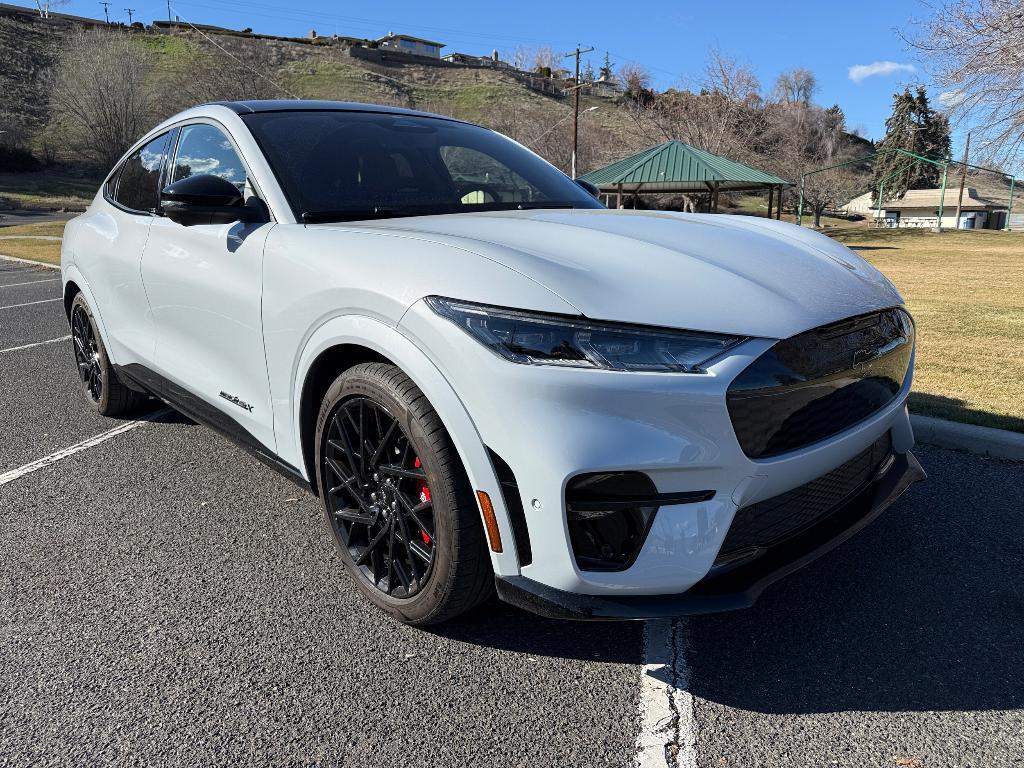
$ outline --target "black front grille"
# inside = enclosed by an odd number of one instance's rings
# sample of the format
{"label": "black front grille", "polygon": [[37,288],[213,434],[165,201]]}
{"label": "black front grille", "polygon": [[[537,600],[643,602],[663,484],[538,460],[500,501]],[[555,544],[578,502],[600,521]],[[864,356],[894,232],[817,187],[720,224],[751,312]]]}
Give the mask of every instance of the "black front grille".
{"label": "black front grille", "polygon": [[867,485],[891,454],[891,439],[887,433],[867,449],[836,469],[797,488],[738,510],[715,562],[716,567],[748,559],[821,521]]}
{"label": "black front grille", "polygon": [[853,318],[818,328],[779,342],[754,361],[731,383],[727,395],[727,403],[733,426],[742,449],[750,458],[765,458],[785,453],[825,439],[871,416],[893,400],[901,389],[908,372],[914,344],[914,327],[909,315],[900,307]]}

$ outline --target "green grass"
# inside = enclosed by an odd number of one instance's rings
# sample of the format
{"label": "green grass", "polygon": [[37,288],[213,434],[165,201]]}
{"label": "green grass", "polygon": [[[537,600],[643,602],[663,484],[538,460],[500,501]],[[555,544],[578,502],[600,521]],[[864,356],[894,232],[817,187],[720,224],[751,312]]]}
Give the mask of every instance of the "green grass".
{"label": "green grass", "polygon": [[0,208],[6,207],[36,210],[53,210],[84,211],[95,195],[102,180],[69,174],[65,171],[54,169],[46,169],[41,171],[28,173],[0,173]]}
{"label": "green grass", "polygon": [[933,233],[926,230],[852,227],[828,232],[859,253],[889,277],[901,292],[917,324],[917,353],[915,379],[909,406],[913,412],[974,424],[1024,432],[1024,399],[1021,384],[1024,374],[1024,233],[987,231]]}

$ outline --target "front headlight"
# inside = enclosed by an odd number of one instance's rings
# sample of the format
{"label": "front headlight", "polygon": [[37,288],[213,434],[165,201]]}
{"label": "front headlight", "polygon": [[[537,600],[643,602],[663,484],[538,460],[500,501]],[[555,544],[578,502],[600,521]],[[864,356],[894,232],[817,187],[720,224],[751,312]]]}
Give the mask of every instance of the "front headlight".
{"label": "front headlight", "polygon": [[433,311],[454,323],[478,341],[508,360],[523,364],[539,364],[627,371],[681,372],[701,373],[704,364],[743,341],[745,337],[607,323],[494,307],[435,296],[425,299]]}

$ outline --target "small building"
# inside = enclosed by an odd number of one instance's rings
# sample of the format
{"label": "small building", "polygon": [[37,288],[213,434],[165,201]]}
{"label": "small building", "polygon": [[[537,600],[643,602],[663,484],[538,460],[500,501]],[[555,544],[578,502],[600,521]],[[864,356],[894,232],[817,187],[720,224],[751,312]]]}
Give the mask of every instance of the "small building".
{"label": "small building", "polygon": [[446,44],[408,35],[396,35],[390,32],[388,35],[377,40],[379,48],[387,50],[434,58],[440,58],[440,51]]}
{"label": "small building", "polygon": [[[959,188],[946,188],[944,200],[941,189],[908,190],[902,198],[885,202],[881,216],[885,219],[887,226],[906,228],[934,228],[939,226],[939,210],[941,201],[942,213],[941,227],[952,229],[958,228],[956,216]],[[1006,204],[996,202],[980,197],[974,188],[965,188],[959,225],[959,229],[1001,229],[1005,227]]]}

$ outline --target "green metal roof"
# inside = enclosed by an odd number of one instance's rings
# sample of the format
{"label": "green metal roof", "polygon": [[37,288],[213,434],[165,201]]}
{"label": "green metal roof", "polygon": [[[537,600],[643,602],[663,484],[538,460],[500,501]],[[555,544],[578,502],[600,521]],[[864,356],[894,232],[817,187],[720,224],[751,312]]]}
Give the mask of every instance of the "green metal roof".
{"label": "green metal roof", "polygon": [[785,180],[726,158],[701,150],[677,140],[671,140],[584,175],[580,177],[604,190],[613,190],[621,184],[624,190],[634,191],[642,185],[645,191],[667,191],[708,190],[708,184],[716,184],[722,190],[752,188],[770,185],[790,185]]}

